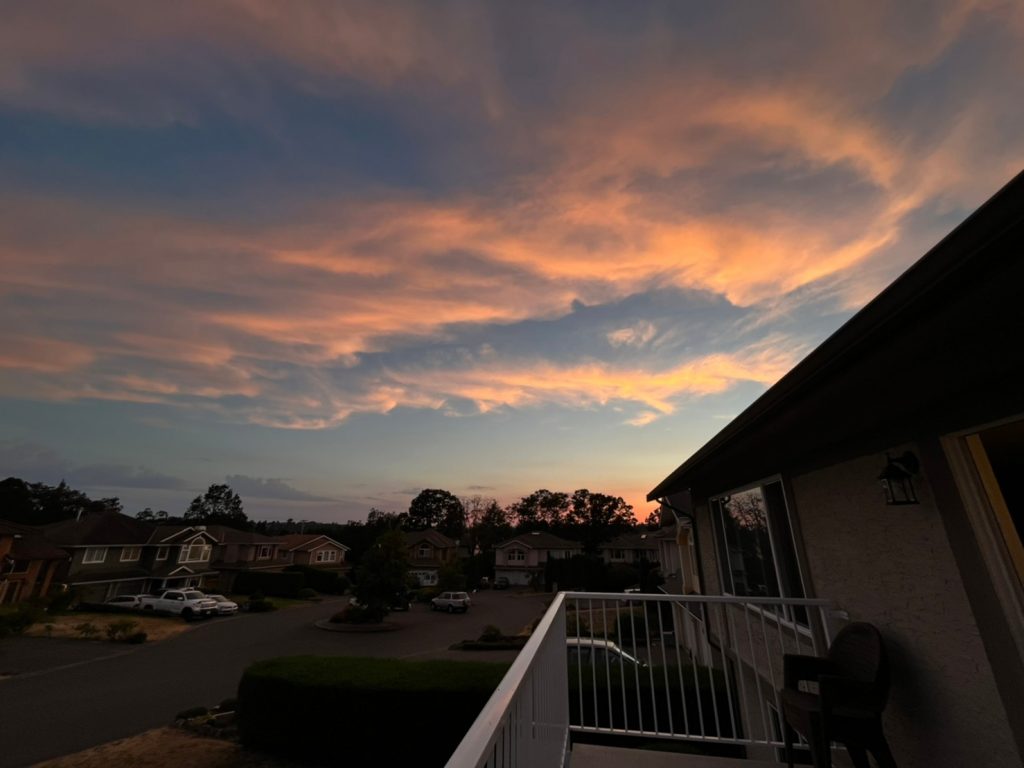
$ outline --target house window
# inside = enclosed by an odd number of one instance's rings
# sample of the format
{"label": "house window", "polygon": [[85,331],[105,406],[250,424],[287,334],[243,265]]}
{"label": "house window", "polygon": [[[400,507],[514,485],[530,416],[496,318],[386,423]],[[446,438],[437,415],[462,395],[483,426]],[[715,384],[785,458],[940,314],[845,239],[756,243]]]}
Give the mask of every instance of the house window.
{"label": "house window", "polygon": [[106,560],[107,548],[87,548],[84,553],[82,560],[83,564],[93,564],[102,563]]}
{"label": "house window", "polygon": [[321,550],[316,553],[315,561],[319,563],[324,563],[335,562],[337,558],[337,552],[334,550]]}
{"label": "house window", "polygon": [[136,562],[140,560],[141,554],[141,547],[123,547],[121,553],[120,560],[123,562]]}
{"label": "house window", "polygon": [[774,481],[713,499],[711,503],[716,545],[724,593],[739,596],[766,597],[804,597],[804,592],[800,576],[786,502],[781,482]]}
{"label": "house window", "polygon": [[167,560],[169,556],[169,547],[165,546],[160,546],[162,547],[158,547],[155,559],[158,561]]}
{"label": "house window", "polygon": [[201,562],[208,561],[210,558],[212,547],[200,540],[196,540],[190,544],[183,547],[178,561],[182,563],[191,562]]}
{"label": "house window", "polygon": [[507,560],[510,563],[521,563],[526,561],[526,554],[524,550],[518,549],[512,549],[508,551]]}
{"label": "house window", "polygon": [[625,551],[621,549],[612,549],[612,560],[625,560]]}
{"label": "house window", "polygon": [[417,559],[430,559],[432,552],[432,547],[429,545],[424,543],[419,545],[417,552]]}
{"label": "house window", "polygon": [[271,545],[260,545],[258,552],[257,559],[263,560],[271,558]]}

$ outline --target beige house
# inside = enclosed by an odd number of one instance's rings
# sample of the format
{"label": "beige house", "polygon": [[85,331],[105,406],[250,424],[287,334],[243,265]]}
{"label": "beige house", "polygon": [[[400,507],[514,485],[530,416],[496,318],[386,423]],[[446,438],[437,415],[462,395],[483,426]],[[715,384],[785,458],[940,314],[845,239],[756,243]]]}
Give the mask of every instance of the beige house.
{"label": "beige house", "polygon": [[[1024,750],[1024,307],[1024,178],[1021,174],[655,488],[648,496],[676,512],[700,551],[697,586],[706,594],[824,598],[832,602],[832,622],[867,621],[882,631],[892,663],[892,691],[883,724],[900,768],[1022,765]],[[799,633],[820,631],[804,615],[760,611],[754,624]],[[770,693],[771,680],[751,680],[750,658],[732,659],[734,673]],[[711,647],[720,644],[725,626],[705,630]]]}
{"label": "beige house", "polygon": [[282,551],[291,564],[304,565],[329,570],[344,571],[349,567],[346,561],[346,555],[350,548],[325,535],[319,534],[289,534],[282,537]]}
{"label": "beige house", "polygon": [[528,586],[535,579],[542,579],[547,561],[553,559],[564,559],[583,553],[581,543],[565,540],[546,532],[535,531],[520,534],[495,546],[495,579],[506,578],[511,585]]}
{"label": "beige house", "polygon": [[440,570],[447,564],[455,562],[457,558],[458,542],[433,529],[423,531],[405,532],[405,539],[409,560],[409,574],[417,579],[420,586],[433,586],[438,584]]}
{"label": "beige house", "polygon": [[632,565],[642,561],[657,562],[659,550],[655,532],[630,532],[618,536],[598,546],[598,553],[604,562],[611,564],[619,564]]}

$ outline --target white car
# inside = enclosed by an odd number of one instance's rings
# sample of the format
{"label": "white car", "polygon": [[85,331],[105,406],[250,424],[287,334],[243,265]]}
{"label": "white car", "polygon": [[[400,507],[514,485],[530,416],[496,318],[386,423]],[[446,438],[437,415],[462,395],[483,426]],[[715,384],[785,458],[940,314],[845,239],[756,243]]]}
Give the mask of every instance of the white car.
{"label": "white car", "polygon": [[213,600],[217,603],[216,610],[216,614],[223,615],[238,613],[239,607],[237,603],[228,599],[222,595],[218,594],[207,594],[206,597],[211,600]]}
{"label": "white car", "polygon": [[103,604],[113,609],[129,611],[141,609],[141,595],[121,595],[108,600]]}
{"label": "white car", "polygon": [[438,610],[442,611],[446,610],[450,613],[457,611],[466,612],[472,603],[467,592],[444,592],[437,597],[433,598],[431,602],[432,610]]}
{"label": "white car", "polygon": [[606,662],[614,666],[621,664],[630,667],[646,667],[647,664],[618,647],[614,642],[598,638],[566,638],[568,662],[571,668],[580,665],[593,665],[604,666]]}

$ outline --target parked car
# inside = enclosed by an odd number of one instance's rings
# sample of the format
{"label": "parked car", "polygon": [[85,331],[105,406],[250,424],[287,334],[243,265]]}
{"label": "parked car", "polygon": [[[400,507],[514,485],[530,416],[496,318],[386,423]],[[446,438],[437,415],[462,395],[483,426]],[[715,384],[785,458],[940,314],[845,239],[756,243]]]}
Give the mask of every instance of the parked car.
{"label": "parked car", "polygon": [[508,589],[510,585],[509,581],[507,577],[502,576],[495,579],[494,585],[494,589],[499,590]]}
{"label": "parked car", "polygon": [[105,602],[104,606],[112,610],[116,610],[131,611],[141,609],[141,598],[144,596],[136,595],[119,595]]}
{"label": "parked car", "polygon": [[617,667],[621,664],[630,667],[647,668],[647,664],[623,650],[613,642],[598,638],[566,638],[568,661],[571,669],[581,665],[595,665],[602,666],[608,663]]}
{"label": "parked car", "polygon": [[465,592],[443,592],[439,596],[432,599],[431,604],[433,610],[446,610],[450,613],[457,611],[467,612],[471,604],[470,596]]}
{"label": "parked car", "polygon": [[167,590],[158,596],[146,596],[141,599],[141,609],[164,612],[179,615],[186,619],[196,618],[213,615],[217,609],[217,605],[215,601],[208,598],[200,591],[192,589],[185,590]]}
{"label": "parked car", "polygon": [[227,615],[237,613],[239,609],[239,605],[235,602],[228,599],[222,595],[218,594],[206,594],[207,598],[216,602],[216,613],[220,615]]}

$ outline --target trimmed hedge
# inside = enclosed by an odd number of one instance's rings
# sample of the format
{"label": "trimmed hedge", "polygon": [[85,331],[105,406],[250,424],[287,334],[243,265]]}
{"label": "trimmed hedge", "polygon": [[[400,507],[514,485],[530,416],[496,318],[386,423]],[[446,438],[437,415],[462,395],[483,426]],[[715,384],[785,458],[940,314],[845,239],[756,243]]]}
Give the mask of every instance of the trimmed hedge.
{"label": "trimmed hedge", "polygon": [[233,588],[234,592],[240,594],[251,594],[255,592],[261,592],[266,595],[289,598],[295,598],[300,590],[306,587],[306,579],[302,573],[288,572],[277,573],[253,571],[241,571],[236,576]]}
{"label": "trimmed hedge", "polygon": [[305,586],[323,594],[344,594],[350,585],[349,580],[340,573],[300,564],[289,565],[285,570],[286,573],[301,573],[305,579]]}
{"label": "trimmed hedge", "polygon": [[[350,765],[399,765],[442,766],[447,761],[508,669],[506,664],[446,660],[414,661],[375,658],[298,656],[264,660],[250,666],[243,674],[238,691],[238,715],[242,744],[315,765],[337,764],[340,758]],[[324,734],[332,734],[329,744],[323,741]]]}

